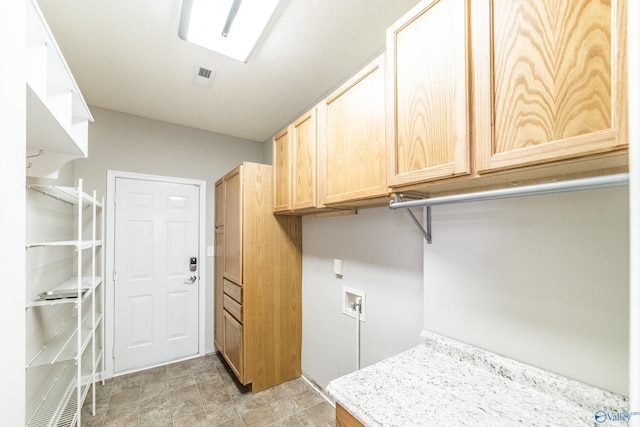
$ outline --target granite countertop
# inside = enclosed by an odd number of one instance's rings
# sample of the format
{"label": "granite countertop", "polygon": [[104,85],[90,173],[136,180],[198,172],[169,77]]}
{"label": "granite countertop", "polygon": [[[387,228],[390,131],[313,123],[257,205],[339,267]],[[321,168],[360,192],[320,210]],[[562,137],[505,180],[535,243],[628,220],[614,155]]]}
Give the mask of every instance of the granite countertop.
{"label": "granite countertop", "polygon": [[[328,385],[327,392],[342,406],[366,426],[501,426],[521,425],[532,426],[599,426],[610,420],[621,421],[629,417],[627,399],[621,396],[450,339],[424,330],[421,335],[421,344],[410,350],[332,381]],[[609,417],[596,420],[596,416]]]}

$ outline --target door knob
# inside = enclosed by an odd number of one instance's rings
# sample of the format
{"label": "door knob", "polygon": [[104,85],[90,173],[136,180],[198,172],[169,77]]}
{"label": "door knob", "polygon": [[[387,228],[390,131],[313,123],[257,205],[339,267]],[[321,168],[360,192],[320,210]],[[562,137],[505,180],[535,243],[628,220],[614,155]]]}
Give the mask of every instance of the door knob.
{"label": "door knob", "polygon": [[194,283],[197,279],[196,275],[192,276],[184,281],[184,283]]}

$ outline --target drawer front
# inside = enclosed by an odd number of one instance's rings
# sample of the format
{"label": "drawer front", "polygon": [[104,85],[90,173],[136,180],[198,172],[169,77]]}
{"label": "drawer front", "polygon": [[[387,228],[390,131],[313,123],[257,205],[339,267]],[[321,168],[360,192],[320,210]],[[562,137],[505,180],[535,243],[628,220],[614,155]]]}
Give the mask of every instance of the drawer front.
{"label": "drawer front", "polygon": [[242,322],[242,305],[239,304],[230,297],[225,294],[223,300],[224,309],[236,319],[240,322]]}
{"label": "drawer front", "polygon": [[242,304],[242,287],[237,285],[234,283],[225,279],[224,280],[224,293],[236,301],[237,303]]}

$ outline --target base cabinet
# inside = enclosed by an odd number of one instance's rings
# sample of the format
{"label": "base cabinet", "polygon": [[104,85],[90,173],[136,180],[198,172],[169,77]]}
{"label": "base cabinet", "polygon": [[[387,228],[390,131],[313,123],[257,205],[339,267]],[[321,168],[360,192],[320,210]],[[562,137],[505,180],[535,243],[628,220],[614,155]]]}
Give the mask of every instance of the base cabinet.
{"label": "base cabinet", "polygon": [[364,427],[364,425],[358,421],[358,420],[339,404],[336,402],[336,427]]}
{"label": "base cabinet", "polygon": [[224,176],[216,186],[216,213],[224,218],[216,218],[216,269],[221,269],[223,273],[216,272],[214,285],[215,331],[214,341],[240,382],[245,385],[251,384],[253,393],[299,377],[301,373],[301,337],[302,333],[301,314],[301,218],[296,216],[273,216],[273,170],[271,166],[245,162]]}

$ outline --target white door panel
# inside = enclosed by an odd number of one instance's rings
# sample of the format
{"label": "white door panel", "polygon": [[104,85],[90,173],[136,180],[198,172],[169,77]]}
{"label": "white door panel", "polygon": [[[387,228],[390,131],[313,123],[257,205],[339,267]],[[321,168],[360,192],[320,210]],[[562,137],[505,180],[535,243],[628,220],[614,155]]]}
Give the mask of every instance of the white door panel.
{"label": "white door panel", "polygon": [[193,185],[124,178],[117,178],[116,183],[114,268],[115,272],[114,297],[114,373],[159,364],[198,353],[198,321],[199,317],[198,288],[198,271],[190,271],[189,259],[198,255],[199,207],[199,189]]}

